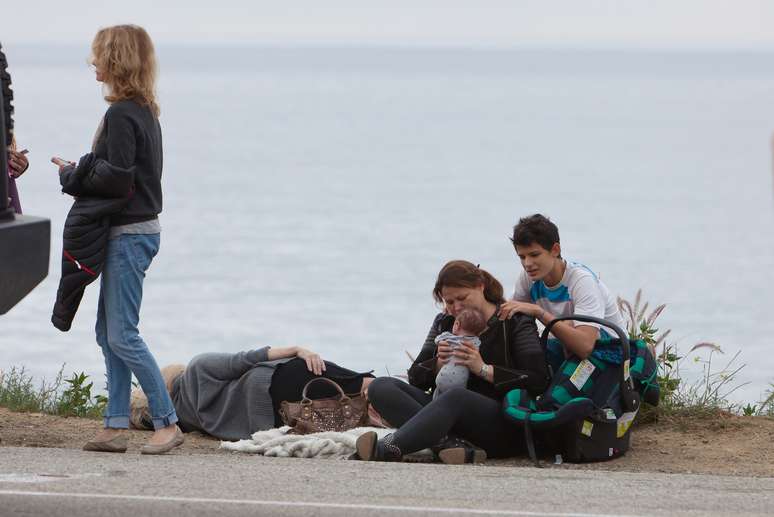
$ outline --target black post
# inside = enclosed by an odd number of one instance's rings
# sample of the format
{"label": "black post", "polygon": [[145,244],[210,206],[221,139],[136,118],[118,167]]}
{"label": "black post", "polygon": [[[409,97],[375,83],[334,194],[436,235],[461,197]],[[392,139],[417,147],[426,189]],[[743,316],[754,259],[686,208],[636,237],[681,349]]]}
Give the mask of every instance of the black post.
{"label": "black post", "polygon": [[[5,103],[2,86],[0,83],[0,141],[2,144],[2,152],[0,152],[0,175],[3,179],[0,179],[0,221],[14,220],[15,214],[13,208],[8,206],[8,166],[7,162],[8,152],[8,143],[5,122],[6,120],[4,111]],[[5,58],[0,64],[4,69],[5,63]],[[0,75],[7,71],[0,68]],[[0,43],[0,52],[2,52],[2,46]]]}
{"label": "black post", "polygon": [[50,240],[50,220],[27,215],[16,215],[13,207],[8,207],[8,149],[13,123],[11,79],[7,71],[7,61],[0,45],[0,315],[5,314],[47,276],[49,264]]}
{"label": "black post", "polygon": [[4,101],[2,89],[0,87],[0,142],[2,142],[2,152],[0,152],[0,220],[14,219],[14,210],[8,206],[8,188],[7,183],[8,179],[7,148],[4,107]]}

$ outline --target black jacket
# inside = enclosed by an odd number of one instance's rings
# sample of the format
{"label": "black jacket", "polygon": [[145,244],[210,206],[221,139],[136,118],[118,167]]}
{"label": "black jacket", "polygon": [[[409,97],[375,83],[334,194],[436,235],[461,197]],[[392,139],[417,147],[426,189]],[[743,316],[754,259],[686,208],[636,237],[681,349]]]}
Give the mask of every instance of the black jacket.
{"label": "black jacket", "polygon": [[[500,321],[495,314],[488,322],[486,330],[479,336],[481,343],[479,350],[484,363],[492,365],[494,373],[494,385],[473,374],[469,376],[467,388],[498,401],[510,390],[516,388],[524,388],[535,394],[542,393],[548,384],[548,374],[545,357],[540,346],[534,319],[518,313],[506,321]],[[441,313],[436,316],[420,353],[408,371],[409,383],[423,390],[428,390],[435,387],[435,376],[436,350],[435,337],[445,331],[451,331],[454,321],[452,316]]]}
{"label": "black jacket", "polygon": [[154,219],[162,210],[162,195],[161,180],[163,164],[162,136],[160,124],[149,108],[133,100],[121,100],[110,105],[104,116],[102,129],[97,139],[94,151],[95,157],[106,161],[116,167],[127,169],[133,166],[135,173],[135,192],[131,199],[121,211],[111,217],[111,226],[124,225]]}
{"label": "black jacket", "polygon": [[80,303],[86,286],[97,278],[103,269],[110,229],[110,216],[121,212],[132,197],[135,173],[134,168],[124,169],[114,166],[90,153],[82,157],[77,166],[65,167],[60,176],[62,191],[76,197],[65,221],[63,236],[62,274],[51,321],[58,330],[68,331]]}

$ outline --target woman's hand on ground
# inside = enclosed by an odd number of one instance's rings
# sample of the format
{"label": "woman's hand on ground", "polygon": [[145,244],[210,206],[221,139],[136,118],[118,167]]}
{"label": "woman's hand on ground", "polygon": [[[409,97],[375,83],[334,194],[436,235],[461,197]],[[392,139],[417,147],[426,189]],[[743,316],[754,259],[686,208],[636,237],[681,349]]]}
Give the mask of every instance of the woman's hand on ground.
{"label": "woman's hand on ground", "polygon": [[296,356],[304,360],[305,360],[308,370],[316,375],[321,375],[326,369],[324,361],[318,354],[298,346]]}
{"label": "woman's hand on ground", "polygon": [[466,366],[473,374],[478,375],[484,362],[482,359],[478,348],[469,341],[464,340],[453,353],[456,364]]}
{"label": "woman's hand on ground", "polygon": [[436,352],[437,361],[436,362],[436,371],[439,371],[444,365],[448,363],[452,355],[453,348],[449,345],[447,341],[439,341],[437,345]]}
{"label": "woman's hand on ground", "polygon": [[18,178],[26,171],[29,165],[28,159],[25,155],[26,149],[21,152],[13,151],[9,151],[8,156],[8,164],[10,169],[10,173],[13,178]]}
{"label": "woman's hand on ground", "polygon": [[543,309],[537,305],[518,301],[508,301],[500,306],[499,315],[499,320],[505,320],[510,318],[517,313],[521,313],[538,319],[542,319]]}

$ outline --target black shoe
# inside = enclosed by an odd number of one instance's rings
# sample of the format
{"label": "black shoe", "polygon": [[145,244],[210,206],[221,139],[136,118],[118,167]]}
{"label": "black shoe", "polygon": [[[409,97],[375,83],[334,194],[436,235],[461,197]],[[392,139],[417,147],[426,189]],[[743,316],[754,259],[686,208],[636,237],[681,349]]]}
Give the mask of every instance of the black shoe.
{"label": "black shoe", "polygon": [[367,461],[402,461],[402,454],[399,448],[392,444],[392,433],[380,441],[376,432],[369,431],[357,438],[356,445],[356,452],[360,460]]}
{"label": "black shoe", "polygon": [[431,448],[432,451],[440,461],[446,464],[458,465],[468,463],[481,463],[485,461],[487,457],[486,452],[482,449],[478,448],[468,441],[452,436],[448,436],[438,445]]}

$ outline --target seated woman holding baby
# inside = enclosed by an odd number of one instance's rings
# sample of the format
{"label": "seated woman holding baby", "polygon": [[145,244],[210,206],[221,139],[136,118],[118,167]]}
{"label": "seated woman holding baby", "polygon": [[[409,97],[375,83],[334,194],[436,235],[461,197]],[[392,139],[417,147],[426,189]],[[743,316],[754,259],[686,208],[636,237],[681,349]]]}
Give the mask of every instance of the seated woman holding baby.
{"label": "seated woman holding baby", "polygon": [[377,412],[398,431],[379,440],[375,432],[364,433],[357,441],[357,453],[361,460],[400,461],[404,455],[430,447],[444,463],[456,464],[482,461],[488,457],[507,457],[524,453],[524,438],[517,435],[520,431],[506,421],[501,410],[502,397],[513,388],[524,388],[535,394],[541,393],[549,383],[546,362],[540,346],[534,318],[518,313],[503,321],[498,318],[500,306],[505,302],[502,286],[492,275],[467,261],[457,260],[446,264],[439,273],[433,292],[436,301],[443,304],[445,310],[436,316],[420,353],[408,372],[409,383],[388,376],[375,379],[368,388],[368,397]]}

